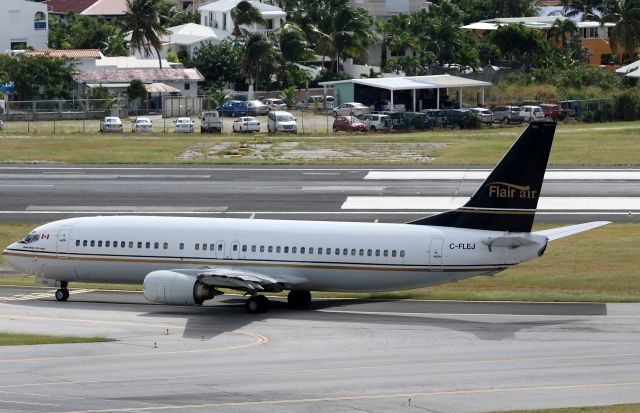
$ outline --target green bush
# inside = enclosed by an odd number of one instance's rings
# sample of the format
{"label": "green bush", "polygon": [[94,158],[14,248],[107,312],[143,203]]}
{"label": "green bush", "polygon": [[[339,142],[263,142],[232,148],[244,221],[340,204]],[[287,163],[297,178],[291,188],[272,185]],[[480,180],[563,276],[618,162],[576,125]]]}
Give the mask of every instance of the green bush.
{"label": "green bush", "polygon": [[621,94],[616,98],[613,112],[614,118],[627,121],[637,120],[640,119],[640,94],[638,88],[634,88],[626,91]]}

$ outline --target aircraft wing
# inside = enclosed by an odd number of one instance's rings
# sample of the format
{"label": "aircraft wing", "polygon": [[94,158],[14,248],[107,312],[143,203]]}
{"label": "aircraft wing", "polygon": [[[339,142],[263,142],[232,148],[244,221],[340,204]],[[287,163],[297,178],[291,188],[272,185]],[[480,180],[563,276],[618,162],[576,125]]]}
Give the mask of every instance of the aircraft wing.
{"label": "aircraft wing", "polygon": [[256,272],[246,270],[233,267],[220,266],[208,267],[198,272],[198,277],[202,283],[212,286],[222,288],[229,288],[245,290],[249,292],[264,291],[280,291],[297,287],[302,287],[309,282],[305,279],[293,276],[270,276]]}
{"label": "aircraft wing", "polygon": [[585,231],[599,227],[610,223],[612,222],[606,221],[598,221],[594,222],[586,223],[575,225],[569,226],[534,232],[532,234],[545,236],[550,241],[568,236]]}

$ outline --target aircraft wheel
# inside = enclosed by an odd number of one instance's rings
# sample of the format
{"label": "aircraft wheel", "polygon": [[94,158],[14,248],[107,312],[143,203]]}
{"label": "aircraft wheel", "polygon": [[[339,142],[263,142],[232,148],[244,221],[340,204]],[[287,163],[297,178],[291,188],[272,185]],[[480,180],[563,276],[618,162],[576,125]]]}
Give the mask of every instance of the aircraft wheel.
{"label": "aircraft wheel", "polygon": [[60,288],[62,289],[58,289],[55,293],[55,297],[57,301],[66,301],[69,297],[69,292],[66,288],[64,289]]}
{"label": "aircraft wheel", "polygon": [[295,290],[291,290],[288,295],[288,304],[290,308],[303,308],[309,306],[311,299],[311,295],[310,291]]}
{"label": "aircraft wheel", "polygon": [[253,314],[257,314],[267,312],[269,307],[269,303],[268,298],[262,295],[255,295],[257,296],[252,296],[247,299],[245,303],[245,307],[248,313]]}

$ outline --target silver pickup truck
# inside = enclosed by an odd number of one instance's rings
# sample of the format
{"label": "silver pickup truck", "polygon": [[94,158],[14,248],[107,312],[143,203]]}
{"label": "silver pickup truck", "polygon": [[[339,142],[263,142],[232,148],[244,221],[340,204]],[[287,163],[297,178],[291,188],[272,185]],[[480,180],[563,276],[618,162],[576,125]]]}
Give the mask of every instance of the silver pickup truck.
{"label": "silver pickup truck", "polygon": [[201,117],[201,124],[200,129],[201,133],[221,133],[222,131],[223,125],[219,115],[218,111],[213,110],[211,111],[206,111],[202,112]]}

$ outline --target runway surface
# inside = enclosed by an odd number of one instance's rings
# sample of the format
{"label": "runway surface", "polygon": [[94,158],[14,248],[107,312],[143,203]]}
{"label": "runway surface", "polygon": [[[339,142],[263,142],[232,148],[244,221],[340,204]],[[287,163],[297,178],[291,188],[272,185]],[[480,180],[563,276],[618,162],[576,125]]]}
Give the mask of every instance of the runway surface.
{"label": "runway surface", "polygon": [[0,411],[47,412],[117,411],[122,412],[265,412],[386,412],[395,411],[466,412],[640,402],[640,305],[484,303],[396,301],[318,300],[306,311],[291,311],[280,301],[275,302],[271,311],[257,316],[244,313],[241,297],[231,296],[204,307],[177,307],[146,304],[140,293],[74,291],[66,304],[53,301],[51,290],[4,287],[0,289],[0,323],[2,330],[90,336],[101,335],[119,340],[111,343],[0,348]]}
{"label": "runway surface", "polygon": [[[112,166],[6,165],[0,167],[0,220],[5,222],[26,221],[47,221],[80,215],[135,214],[180,215],[223,217],[248,217],[255,212],[257,218],[334,220],[359,221],[404,222],[462,205],[478,188],[490,169],[431,168],[329,167],[262,166]],[[549,170],[543,188],[537,222],[570,223],[592,220],[609,220],[622,223],[640,221],[640,169],[569,169],[555,168]]]}

